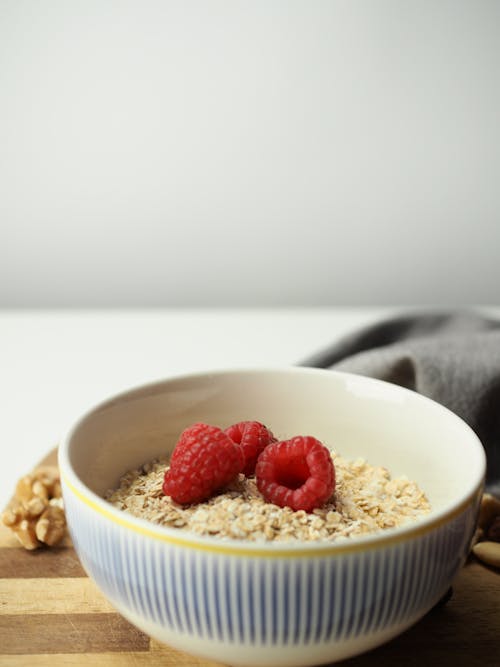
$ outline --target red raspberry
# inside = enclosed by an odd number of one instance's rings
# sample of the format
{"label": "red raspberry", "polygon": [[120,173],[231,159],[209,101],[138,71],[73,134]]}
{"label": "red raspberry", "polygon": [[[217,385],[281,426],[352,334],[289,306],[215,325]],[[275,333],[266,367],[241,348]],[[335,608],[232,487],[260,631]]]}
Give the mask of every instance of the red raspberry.
{"label": "red raspberry", "polygon": [[256,475],[257,487],[267,501],[282,507],[288,506],[294,510],[304,510],[309,511],[320,506],[330,498],[335,488],[335,470],[329,450],[318,440],[310,436],[297,436],[289,440],[270,444],[259,457],[256,468]]}
{"label": "red raspberry", "polygon": [[273,434],[266,426],[259,422],[255,421],[243,421],[229,427],[224,431],[233,441],[241,446],[245,460],[244,465],[243,472],[247,477],[253,475],[258,457],[265,447],[276,440]]}
{"label": "red raspberry", "polygon": [[243,468],[244,459],[241,448],[232,441],[219,427],[198,423],[186,429],[182,433],[171,457],[170,468],[166,471],[163,484],[163,493],[168,495],[176,502],[184,504],[199,502],[208,498],[216,491],[233,480]]}

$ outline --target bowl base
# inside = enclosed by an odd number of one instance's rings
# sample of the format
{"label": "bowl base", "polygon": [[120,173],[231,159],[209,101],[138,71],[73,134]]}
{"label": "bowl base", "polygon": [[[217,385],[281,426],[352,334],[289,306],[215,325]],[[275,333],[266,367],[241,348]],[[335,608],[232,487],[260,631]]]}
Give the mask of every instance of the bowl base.
{"label": "bowl base", "polygon": [[402,633],[417,622],[424,614],[420,614],[411,620],[381,632],[334,643],[292,644],[287,646],[279,645],[232,644],[208,639],[200,639],[184,633],[175,632],[151,622],[146,621],[132,612],[121,610],[119,611],[134,625],[159,642],[197,657],[212,660],[233,667],[309,667],[316,665],[329,664],[350,658],[378,647]]}

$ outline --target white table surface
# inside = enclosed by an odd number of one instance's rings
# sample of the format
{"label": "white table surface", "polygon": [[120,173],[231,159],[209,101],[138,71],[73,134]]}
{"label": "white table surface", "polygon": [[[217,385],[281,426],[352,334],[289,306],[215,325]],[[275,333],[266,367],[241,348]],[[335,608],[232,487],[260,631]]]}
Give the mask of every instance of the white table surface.
{"label": "white table surface", "polygon": [[133,386],[179,374],[219,368],[292,365],[358,327],[401,311],[393,308],[323,308],[317,309],[248,310],[180,309],[151,310],[23,311],[0,311],[0,439],[3,458],[0,467],[0,508],[4,506],[13,492],[17,479],[24,474],[55,445],[66,430],[85,410],[111,395]]}

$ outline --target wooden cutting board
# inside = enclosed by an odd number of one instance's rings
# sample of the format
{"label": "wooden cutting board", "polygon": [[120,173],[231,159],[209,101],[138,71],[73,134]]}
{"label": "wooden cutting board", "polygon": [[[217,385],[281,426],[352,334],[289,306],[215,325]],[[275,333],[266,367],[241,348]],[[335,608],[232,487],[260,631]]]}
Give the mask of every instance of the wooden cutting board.
{"label": "wooden cutting board", "polygon": [[[9,529],[0,524],[0,666],[46,665],[50,667],[84,665],[95,667],[126,667],[183,665],[206,667],[217,667],[216,663],[192,657],[157,642],[132,626],[109,604],[86,575],[68,538],[60,547],[29,552],[21,548]],[[383,667],[451,665],[455,667],[500,667],[500,573],[475,562],[470,562],[463,569],[455,582],[453,595],[446,605],[438,606],[415,626],[393,641],[367,654],[336,664],[348,667]],[[56,464],[55,449],[41,464]]]}

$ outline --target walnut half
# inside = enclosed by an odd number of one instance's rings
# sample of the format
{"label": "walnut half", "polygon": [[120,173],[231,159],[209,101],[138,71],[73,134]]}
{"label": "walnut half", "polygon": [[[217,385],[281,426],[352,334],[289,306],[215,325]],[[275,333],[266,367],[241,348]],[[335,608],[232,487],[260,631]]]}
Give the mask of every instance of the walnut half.
{"label": "walnut half", "polygon": [[2,522],[12,530],[23,547],[29,550],[33,550],[45,544],[51,546],[58,544],[64,536],[66,531],[66,522],[63,508],[59,472],[56,466],[44,466],[21,478],[17,484],[14,498],[8,507],[2,515]]}

